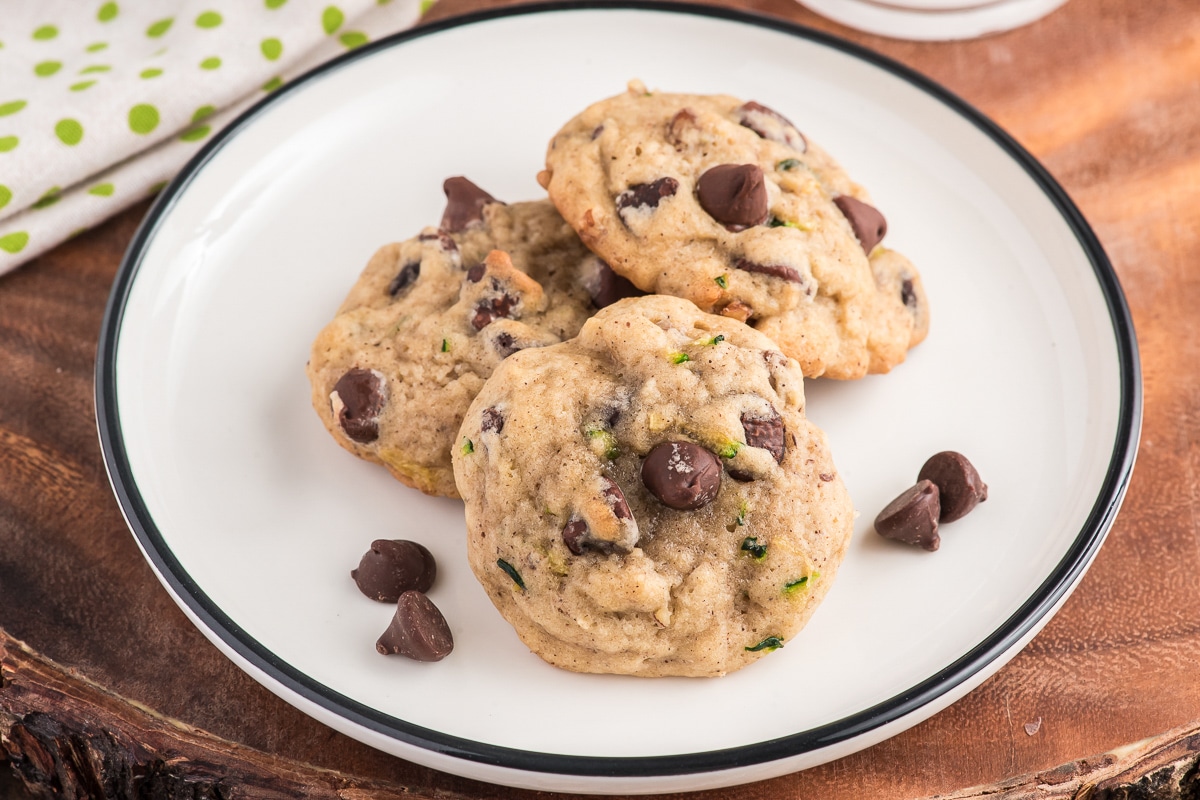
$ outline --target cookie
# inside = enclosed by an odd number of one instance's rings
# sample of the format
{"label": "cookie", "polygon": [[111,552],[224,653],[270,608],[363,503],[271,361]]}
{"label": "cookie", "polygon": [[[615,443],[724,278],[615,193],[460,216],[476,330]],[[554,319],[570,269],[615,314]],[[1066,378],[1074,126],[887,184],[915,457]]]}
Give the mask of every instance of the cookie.
{"label": "cookie", "polygon": [[445,185],[448,203],[439,228],[428,228],[412,239],[384,246],[375,253],[333,319],[316,337],[307,367],[314,408],[336,441],[355,455],[382,464],[401,482],[430,494],[456,496],[449,450],[469,404],[499,363],[516,351],[554,344],[574,336],[599,303],[611,302],[616,276],[587,251],[548,201],[502,204],[464,178],[450,178]]}
{"label": "cookie", "polygon": [[891,370],[928,333],[928,305],[917,270],[906,258],[881,246],[887,223],[870,198],[823,149],[808,139],[786,118],[762,104],[732,97],[650,92],[634,81],[626,93],[594,104],[566,124],[551,140],[540,181],[561,213],[593,251],[641,290],[687,298],[702,309],[739,319],[769,333],[808,376],[850,379]]}
{"label": "cookie", "polygon": [[854,511],[822,433],[804,417],[803,373],[769,338],[736,320],[706,313],[678,297],[652,296],[623,300],[597,313],[570,342],[515,354],[500,365],[470,406],[454,450],[455,477],[466,506],[469,564],[498,610],[532,651],[551,664],[581,672],[643,675],[717,676],[738,669],[791,642],[828,591],[849,541]]}

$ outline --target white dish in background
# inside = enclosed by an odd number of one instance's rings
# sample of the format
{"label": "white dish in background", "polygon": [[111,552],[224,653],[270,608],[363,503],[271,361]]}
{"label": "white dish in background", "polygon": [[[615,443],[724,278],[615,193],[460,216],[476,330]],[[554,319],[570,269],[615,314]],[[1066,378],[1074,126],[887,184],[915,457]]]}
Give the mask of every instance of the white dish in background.
{"label": "white dish in background", "polygon": [[819,14],[842,24],[870,33],[894,38],[924,41],[937,41],[969,39],[1002,32],[1032,23],[1063,5],[1067,0],[796,0],[802,5]]}
{"label": "white dish in background", "polygon": [[[538,789],[586,792],[664,792],[716,787],[779,775],[851,753],[916,724],[976,686],[1022,647],[1066,598],[1098,550],[1124,493],[1136,448],[1142,410],[1137,355],[1128,313],[1111,267],[1078,211],[1033,159],[977,113],[918,75],[838,40],[779,22],[714,8],[606,5],[514,9],[438,24],[363,48],[276,93],[214,139],[159,198],[133,243],[115,283],[97,357],[97,416],[113,487],[139,544],[170,594],[217,648],[279,696],[341,732],[406,759],[471,778]],[[932,333],[894,373],[850,383],[808,381],[809,415],[828,432],[837,462],[861,513],[849,555],[827,600],[801,635],[760,662],[721,680],[643,679],[572,674],[548,666],[527,651],[492,607],[465,564],[460,503],[422,496],[338,448],[314,416],[303,368],[310,346],[377,245],[409,237],[441,216],[443,178],[463,173],[502,200],[536,199],[545,144],[566,119],[636,77],[662,90],[730,93],[775,107],[836,156],[889,217],[888,244],[909,256],[922,272],[932,306]],[[439,559],[439,580],[430,593],[455,630],[455,652],[436,665],[379,656],[372,648],[392,609],[362,597],[348,576],[372,538],[421,540]],[[966,452],[990,486],[990,500],[943,531],[943,547],[934,555],[882,540],[870,529],[874,513],[911,483],[924,459],[942,448]]]}

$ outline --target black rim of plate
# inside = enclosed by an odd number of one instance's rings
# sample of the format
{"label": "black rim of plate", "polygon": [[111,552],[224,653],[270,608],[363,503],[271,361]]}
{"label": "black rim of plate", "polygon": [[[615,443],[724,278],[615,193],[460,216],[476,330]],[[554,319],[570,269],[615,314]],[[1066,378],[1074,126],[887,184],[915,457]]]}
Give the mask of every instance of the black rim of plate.
{"label": "black rim of plate", "polygon": [[[131,529],[163,581],[178,600],[234,653],[283,689],[367,730],[439,754],[479,764],[527,772],[629,779],[717,772],[795,757],[855,738],[909,715],[961,686],[1028,635],[1066,595],[1093,559],[1117,513],[1133,467],[1141,427],[1142,401],[1140,367],[1132,320],[1116,274],[1095,235],[1073,202],[1037,160],[999,127],[957,96],[907,67],[850,42],[782,20],[724,8],[679,3],[588,0],[584,2],[552,2],[479,12],[410,29],[354,50],[303,75],[260,101],[207,143],[158,197],[130,244],[113,285],[100,334],[97,357],[96,408],[100,439],[114,492]],[[281,97],[346,64],[407,41],[454,28],[502,18],[577,10],[649,11],[714,18],[779,31],[851,55],[908,82],[969,120],[1022,167],[1058,209],[1089,259],[1106,302],[1114,331],[1120,370],[1119,420],[1105,481],[1085,523],[1069,551],[1032,596],[1014,614],[968,653],[917,685],[877,705],[828,724],[768,741],[707,752],[643,757],[603,757],[541,753],[476,742],[424,728],[374,710],[315,681],[275,655],[243,630],[203,592],[170,550],[143,502],[124,447],[116,387],[116,355],[125,306],[145,253],[157,229],[196,174],[230,140]]]}

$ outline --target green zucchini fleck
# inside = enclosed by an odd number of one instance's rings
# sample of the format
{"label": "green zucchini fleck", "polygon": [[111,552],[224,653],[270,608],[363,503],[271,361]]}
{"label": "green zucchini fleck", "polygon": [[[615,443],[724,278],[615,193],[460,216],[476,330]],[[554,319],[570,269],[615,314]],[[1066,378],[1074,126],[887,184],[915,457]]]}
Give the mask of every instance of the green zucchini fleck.
{"label": "green zucchini fleck", "polygon": [[513,581],[523,592],[527,589],[524,582],[516,568],[503,559],[497,559],[497,564]]}
{"label": "green zucchini fleck", "polygon": [[798,159],[792,158],[781,160],[777,165],[777,170],[789,171],[793,170],[802,164]]}
{"label": "green zucchini fleck", "polygon": [[[758,543],[757,537],[750,536],[743,539],[740,546],[740,550],[747,553],[757,561],[763,561],[767,555],[767,545]],[[737,524],[743,524],[741,516]]]}
{"label": "green zucchini fleck", "polygon": [[474,449],[473,442],[469,439],[464,438],[464,442],[462,446],[461,451],[463,455],[469,455],[473,453]]}
{"label": "green zucchini fleck", "polygon": [[444,353],[450,351],[450,344],[449,340],[444,338],[441,342],[440,350]]}
{"label": "green zucchini fleck", "polygon": [[820,575],[815,571],[809,575],[804,576],[794,581],[791,581],[785,584],[783,591],[784,594],[790,596],[806,588],[810,579],[814,579]]}
{"label": "green zucchini fleck", "polygon": [[586,435],[593,443],[593,449],[600,453],[606,458],[610,460],[614,460],[620,455],[620,451],[615,436],[608,430],[601,428],[594,428],[585,430]]}
{"label": "green zucchini fleck", "polygon": [[728,459],[733,458],[737,455],[743,445],[739,442],[735,441],[728,441],[720,446],[716,453],[722,458]]}
{"label": "green zucchini fleck", "polygon": [[769,652],[783,647],[784,643],[782,638],[777,636],[768,636],[755,645],[743,648],[747,651],[754,652],[765,651]]}
{"label": "green zucchini fleck", "polygon": [[678,352],[671,355],[670,359],[673,364],[681,364],[691,360],[689,354],[682,352]]}
{"label": "green zucchini fleck", "polygon": [[706,341],[706,344],[714,346],[724,341],[726,337],[722,334],[717,334]]}
{"label": "green zucchini fleck", "polygon": [[722,289],[727,289],[728,285],[727,275],[723,274],[714,278],[715,283]]}

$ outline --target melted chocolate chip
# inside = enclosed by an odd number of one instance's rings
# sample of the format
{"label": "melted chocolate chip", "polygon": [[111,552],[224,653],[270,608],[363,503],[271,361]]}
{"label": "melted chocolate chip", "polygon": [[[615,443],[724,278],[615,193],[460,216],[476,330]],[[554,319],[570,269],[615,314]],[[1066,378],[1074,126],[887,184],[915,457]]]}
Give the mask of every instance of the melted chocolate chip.
{"label": "melted chocolate chip", "polygon": [[805,282],[803,277],[797,269],[785,265],[773,264],[766,265],[757,263],[741,257],[734,265],[736,269],[763,274],[800,284]]}
{"label": "melted chocolate chip", "polygon": [[865,253],[869,254],[884,237],[887,231],[887,224],[883,215],[872,206],[848,195],[840,195],[834,198],[834,202],[849,222]]}
{"label": "melted chocolate chip", "polygon": [[575,519],[565,525],[562,531],[562,536],[564,543],[571,552],[576,555],[582,555],[587,550],[591,550],[608,555],[616,550],[614,544],[593,537],[585,520]]}
{"label": "melted chocolate chip", "polygon": [[875,519],[875,529],[881,536],[921,547],[928,551],[936,551],[940,545],[940,537],[938,533],[938,520],[940,512],[940,500],[938,487],[930,480],[923,480],[906,490],[884,508]]}
{"label": "melted chocolate chip", "polygon": [[449,233],[443,230],[439,230],[434,233],[423,233],[418,236],[418,240],[423,242],[437,240],[441,249],[446,252],[450,253],[454,253],[458,251],[457,245]]}
{"label": "melted chocolate chip", "polygon": [[475,307],[475,313],[472,319],[472,325],[477,330],[481,330],[498,318],[507,318],[518,301],[512,297],[505,294],[482,302]]}
{"label": "melted chocolate chip", "polygon": [[360,443],[371,443],[379,437],[378,418],[385,404],[383,377],[375,371],[356,367],[349,370],[336,382],[333,391],[340,400],[342,406],[338,414],[339,424],[350,439]]}
{"label": "melted chocolate chip", "polygon": [[901,284],[901,299],[904,305],[912,311],[917,311],[918,301],[913,282],[911,278],[905,278]]}
{"label": "melted chocolate chip", "polygon": [[711,502],[717,495],[721,484],[722,467],[716,455],[706,449],[688,441],[671,441],[657,444],[644,459],[641,469],[641,478],[646,488],[666,506],[679,510],[695,510]]}
{"label": "melted chocolate chip", "polygon": [[782,418],[775,409],[771,408],[769,417],[756,417],[747,412],[740,417],[745,433],[747,446],[762,448],[768,450],[777,463],[782,463],[785,453],[784,427]]}
{"label": "melted chocolate chip", "polygon": [[723,164],[709,169],[700,176],[697,183],[697,197],[702,208],[714,219],[724,225],[743,228],[761,224],[767,220],[769,199],[762,170],[755,164]]}
{"label": "melted chocolate chip", "polygon": [[618,485],[608,478],[604,478],[605,487],[602,493],[605,500],[618,520],[633,519],[631,511],[622,491]]}
{"label": "melted chocolate chip", "polygon": [[782,143],[802,152],[807,150],[807,140],[787,118],[770,108],[754,101],[749,101],[738,108],[740,124],[753,131],[762,138]]}
{"label": "melted chocolate chip", "polygon": [[420,271],[420,262],[410,262],[405,264],[389,284],[388,291],[391,296],[395,297],[403,290],[407,288],[419,277]]}
{"label": "melted chocolate chip", "polygon": [[673,196],[678,191],[678,181],[671,177],[664,177],[650,183],[633,185],[616,197],[616,204],[618,211],[628,208],[637,208],[641,207],[656,208],[663,199]]}
{"label": "melted chocolate chip", "polygon": [[466,279],[472,283],[478,283],[483,277],[486,271],[486,266],[482,263],[478,263],[469,268],[466,274]]}
{"label": "melted chocolate chip", "polygon": [[668,124],[667,135],[667,139],[678,149],[682,148],[684,135],[687,129],[695,125],[696,121],[696,117],[693,111],[688,108],[683,108],[674,115]]}
{"label": "melted chocolate chip", "polygon": [[436,578],[436,563],[430,551],[419,543],[407,540],[381,540],[373,541],[370,549],[363,555],[358,567],[351,571],[351,576],[364,595],[382,602],[396,602],[403,593],[408,590],[428,591]]}
{"label": "melted chocolate chip", "polygon": [[938,487],[940,498],[940,522],[951,522],[965,516],[979,503],[987,499],[988,489],[976,469],[964,455],[953,451],[944,451],[936,454],[926,461],[918,475],[918,480],[929,480]]}
{"label": "melted chocolate chip", "polygon": [[586,282],[586,286],[595,308],[603,308],[614,303],[623,298],[641,296],[645,294],[627,279],[613,271],[606,263],[597,259],[599,266]]}
{"label": "melted chocolate chip", "polygon": [[501,358],[506,358],[510,355],[524,348],[514,337],[512,334],[506,331],[501,331],[491,339],[492,345]]}
{"label": "melted chocolate chip", "polygon": [[453,650],[453,637],[445,618],[433,602],[420,591],[412,590],[402,593],[397,602],[397,607],[391,623],[375,644],[377,651],[383,655],[398,654],[421,662],[436,662],[446,657]]}
{"label": "melted chocolate chip", "polygon": [[502,432],[505,421],[503,414],[494,407],[490,407],[483,410],[481,417],[481,432],[495,431],[497,433]]}
{"label": "melted chocolate chip", "polygon": [[604,125],[599,125],[592,130],[591,139],[594,140],[598,138],[602,133],[604,129]]}
{"label": "melted chocolate chip", "polygon": [[491,195],[464,177],[458,176],[446,179],[442,186],[447,198],[447,205],[444,211],[440,226],[444,230],[454,233],[462,232],[472,224],[481,222],[483,218],[483,207],[490,203],[497,202]]}

